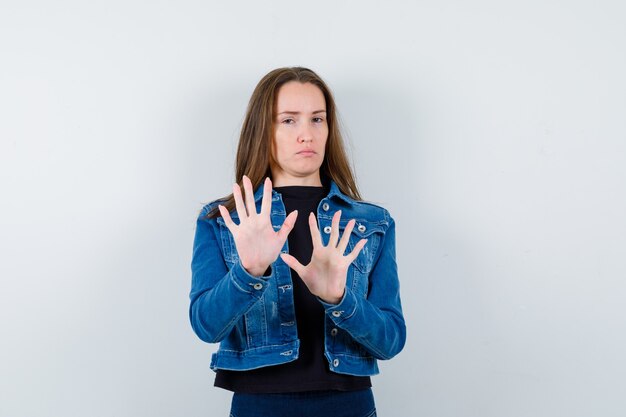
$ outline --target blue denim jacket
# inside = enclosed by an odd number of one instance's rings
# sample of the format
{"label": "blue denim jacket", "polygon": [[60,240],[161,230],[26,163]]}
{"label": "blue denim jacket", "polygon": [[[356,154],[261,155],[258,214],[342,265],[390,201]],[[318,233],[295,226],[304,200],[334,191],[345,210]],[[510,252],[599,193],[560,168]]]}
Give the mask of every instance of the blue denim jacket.
{"label": "blue denim jacket", "polygon": [[[212,355],[211,369],[246,370],[289,362],[298,358],[299,342],[296,325],[290,268],[280,257],[272,264],[270,276],[253,276],[242,267],[233,238],[222,217],[207,219],[206,214],[221,201],[217,200],[205,206],[198,217],[193,248],[192,266],[192,279],[189,311],[192,328],[199,338],[210,343],[221,342],[218,351]],[[320,203],[317,209],[317,221],[324,245],[328,243],[332,215],[338,210],[342,210],[340,225],[341,234],[350,218],[357,219],[345,253],[349,253],[360,239],[367,238],[368,242],[348,269],[345,293],[341,301],[335,306],[319,300],[325,308],[325,354],[332,372],[361,376],[378,374],[377,359],[390,359],[402,350],[406,337],[406,330],[401,305],[395,250],[395,223],[386,209],[373,204],[354,200],[342,193],[331,179],[329,193]],[[277,231],[287,217],[280,193],[272,189],[271,222]],[[263,193],[263,184],[256,191],[254,196],[259,212]],[[236,211],[230,214],[235,223],[239,222]],[[284,243],[283,252],[288,252],[288,242]]]}

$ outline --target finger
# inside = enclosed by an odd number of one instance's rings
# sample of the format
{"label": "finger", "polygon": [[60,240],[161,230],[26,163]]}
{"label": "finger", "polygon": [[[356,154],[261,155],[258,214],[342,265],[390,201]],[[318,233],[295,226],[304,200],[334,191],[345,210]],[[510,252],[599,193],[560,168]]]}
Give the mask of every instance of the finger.
{"label": "finger", "polygon": [[316,218],[313,213],[314,212],[311,212],[308,220],[312,239],[313,247],[314,249],[323,246],[323,242],[322,242],[320,233],[317,225]]}
{"label": "finger", "polygon": [[243,178],[243,182],[245,194],[246,208],[249,216],[257,215],[256,207],[254,199],[254,193],[251,181],[248,177],[244,175]]}
{"label": "finger", "polygon": [[352,252],[347,256],[350,262],[353,262],[357,257],[359,253],[363,248],[364,247],[368,240],[366,239],[361,239],[355,246]]}
{"label": "finger", "polygon": [[298,212],[296,209],[287,216],[282,226],[278,232],[279,239],[282,244],[287,240],[288,235],[294,227]]}
{"label": "finger", "polygon": [[333,216],[331,226],[331,234],[330,234],[328,246],[334,248],[338,245],[337,244],[339,237],[339,223],[341,215],[341,210],[338,210]]}
{"label": "finger", "polygon": [[227,209],[222,205],[218,205],[218,208],[223,218],[227,228],[231,231],[232,234],[233,230],[233,229],[237,227],[233,221]]}
{"label": "finger", "polygon": [[305,270],[305,266],[302,265],[296,258],[289,254],[285,253],[281,253],[280,256],[283,261],[301,277],[301,279],[304,274]]}
{"label": "finger", "polygon": [[266,177],[263,187],[264,187],[263,196],[261,206],[261,215],[268,216],[270,212],[272,199],[272,186],[270,178]]}
{"label": "finger", "polygon": [[240,185],[235,183],[233,186],[233,195],[235,200],[236,210],[238,214],[240,221],[241,222],[245,221],[248,217],[245,206],[243,200]]}
{"label": "finger", "polygon": [[342,255],[344,254],[348,244],[350,236],[356,221],[355,219],[351,219],[347,224],[340,241],[337,247]]}

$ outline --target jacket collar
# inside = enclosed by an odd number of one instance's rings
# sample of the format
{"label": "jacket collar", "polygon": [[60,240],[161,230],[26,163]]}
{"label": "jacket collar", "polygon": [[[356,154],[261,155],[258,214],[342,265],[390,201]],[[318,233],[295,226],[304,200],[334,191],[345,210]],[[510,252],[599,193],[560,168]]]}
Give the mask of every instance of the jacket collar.
{"label": "jacket collar", "polygon": [[329,179],[330,185],[330,189],[329,191],[328,198],[332,198],[336,196],[338,198],[342,200],[351,205],[355,203],[355,200],[354,200],[348,196],[341,192],[341,191],[336,183],[331,179]]}
{"label": "jacket collar", "polygon": [[[337,184],[331,179],[327,178],[329,185],[329,192],[326,198],[338,198],[351,205],[355,203],[355,200],[346,195],[342,193]],[[254,198],[255,202],[261,201],[263,195],[264,183],[262,183],[257,189],[254,194]],[[272,190],[273,196],[278,195],[278,191]],[[324,181],[324,178],[321,180]]]}

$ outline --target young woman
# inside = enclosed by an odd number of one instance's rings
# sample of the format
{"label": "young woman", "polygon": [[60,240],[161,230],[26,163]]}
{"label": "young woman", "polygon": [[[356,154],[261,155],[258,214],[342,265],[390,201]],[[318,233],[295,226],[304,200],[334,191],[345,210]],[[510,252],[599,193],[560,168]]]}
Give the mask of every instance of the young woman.
{"label": "young woman", "polygon": [[403,349],[406,332],[401,306],[395,251],[395,222],[386,209],[362,200],[344,150],[332,93],[319,76],[306,67],[274,69],[259,82],[250,100],[240,136],[235,169],[239,183],[233,185],[233,194],[205,205],[198,218],[193,250],[190,302],[190,320],[194,331],[202,341],[221,344],[212,357],[211,367],[216,373],[215,385],[234,392],[230,416],[346,416],[363,417],[376,415],[370,377],[378,373],[377,359],[390,359]]}

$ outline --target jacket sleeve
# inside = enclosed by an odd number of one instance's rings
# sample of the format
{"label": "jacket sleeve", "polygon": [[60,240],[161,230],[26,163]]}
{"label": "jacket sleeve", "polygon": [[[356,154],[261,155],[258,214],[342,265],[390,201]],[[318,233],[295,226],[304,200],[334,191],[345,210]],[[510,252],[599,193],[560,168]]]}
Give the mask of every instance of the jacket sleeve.
{"label": "jacket sleeve", "polygon": [[381,243],[382,249],[369,275],[369,289],[367,298],[357,296],[348,286],[341,301],[336,305],[323,303],[326,313],[335,324],[349,333],[355,341],[359,343],[377,359],[390,359],[401,351],[404,346],[406,338],[406,329],[401,306],[395,249],[395,222],[389,215],[390,223]]}
{"label": "jacket sleeve", "polygon": [[210,206],[206,206],[202,211],[197,220],[191,265],[192,275],[189,315],[192,328],[198,337],[206,342],[212,343],[219,342],[227,336],[235,324],[261,297],[268,286],[267,282],[274,274],[268,276],[258,277],[249,274],[238,260],[229,271],[223,257],[219,242],[220,237],[217,223],[215,219],[208,219],[204,216],[210,210]]}

